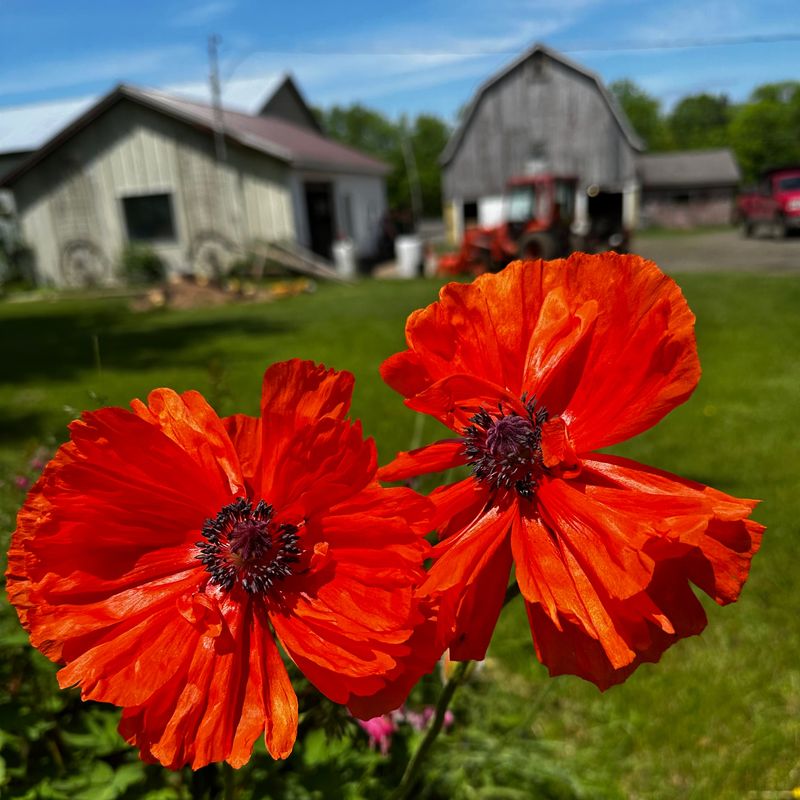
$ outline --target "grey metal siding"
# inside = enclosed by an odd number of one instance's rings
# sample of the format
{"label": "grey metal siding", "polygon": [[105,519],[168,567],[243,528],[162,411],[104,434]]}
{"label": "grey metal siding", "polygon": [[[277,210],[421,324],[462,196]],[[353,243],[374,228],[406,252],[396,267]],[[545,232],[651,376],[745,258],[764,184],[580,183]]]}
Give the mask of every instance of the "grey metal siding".
{"label": "grey metal siding", "polygon": [[471,200],[500,193],[509,177],[525,173],[531,160],[540,159],[548,171],[577,176],[582,186],[596,183],[610,190],[622,190],[626,183],[635,180],[635,151],[626,138],[608,103],[593,80],[539,52],[524,61],[484,92],[452,159],[443,169],[443,191],[446,200],[456,199]]}

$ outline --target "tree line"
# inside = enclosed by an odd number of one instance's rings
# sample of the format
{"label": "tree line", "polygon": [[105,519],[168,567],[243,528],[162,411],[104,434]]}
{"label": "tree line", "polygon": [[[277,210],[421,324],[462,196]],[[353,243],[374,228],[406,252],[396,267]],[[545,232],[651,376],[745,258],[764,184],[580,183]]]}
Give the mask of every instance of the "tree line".
{"label": "tree line", "polygon": [[358,104],[347,106],[334,106],[326,110],[315,109],[318,121],[329,136],[343,143],[367,153],[387,163],[390,169],[387,178],[388,206],[393,209],[411,210],[414,206],[414,192],[417,192],[421,216],[439,216],[441,212],[441,172],[438,160],[452,131],[445,121],[432,114],[420,114],[413,119],[403,116],[395,122],[378,111]]}
{"label": "tree line", "polygon": [[753,182],[762,171],[771,167],[800,163],[800,81],[787,81],[762,85],[753,90],[747,101],[736,105],[724,94],[701,93],[683,97],[668,113],[663,110],[659,101],[632,81],[627,79],[614,82],[609,87],[650,152],[730,147],[738,160],[745,181]]}
{"label": "tree line", "polygon": [[[667,113],[659,101],[630,79],[614,81],[609,87],[650,152],[730,147],[735,153],[745,181],[754,181],[760,172],[772,166],[800,163],[800,81],[788,81],[761,85],[754,90],[746,102],[735,104],[725,94],[700,93],[684,97]],[[380,112],[360,104],[314,110],[319,122],[330,137],[384,160],[390,168],[387,178],[388,203],[391,209],[413,209],[415,190],[421,216],[441,215],[441,168],[438,160],[451,133],[451,127],[434,114],[421,114],[412,119],[404,116],[395,121]]]}

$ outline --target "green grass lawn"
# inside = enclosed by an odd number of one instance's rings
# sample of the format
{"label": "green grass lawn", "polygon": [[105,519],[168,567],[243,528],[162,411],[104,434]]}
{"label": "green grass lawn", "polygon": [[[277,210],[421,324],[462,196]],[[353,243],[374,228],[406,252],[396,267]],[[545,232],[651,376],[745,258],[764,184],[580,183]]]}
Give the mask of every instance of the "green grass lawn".
{"label": "green grass lawn", "polygon": [[[603,694],[575,677],[550,680],[534,658],[523,610],[518,600],[505,609],[480,683],[461,692],[455,710],[464,724],[443,743],[436,761],[444,787],[448,779],[476,783],[482,774],[504,788],[460,797],[725,798],[778,797],[800,784],[800,640],[798,574],[800,396],[800,279],[719,274],[686,276],[678,279],[698,319],[697,330],[704,376],[694,397],[654,429],[614,451],[740,495],[764,499],[755,516],[769,528],[740,602],[722,610],[707,604],[710,624],[703,636],[677,643],[657,665],[644,665],[626,683]],[[434,300],[438,284],[422,282],[365,282],[351,287],[322,285],[317,293],[270,304],[133,315],[121,300],[0,304],[0,339],[3,357],[0,395],[0,524],[8,532],[23,495],[12,483],[39,444],[63,441],[66,424],[81,408],[123,404],[157,386],[201,390],[222,413],[256,413],[263,368],[274,361],[299,356],[353,371],[357,378],[353,413],[378,443],[382,462],[409,446],[415,430],[414,416],[377,376],[380,361],[403,346],[403,323],[410,310]],[[12,612],[4,605],[0,619],[0,660],[5,661],[0,697],[0,757],[8,741],[2,730],[13,726],[15,681],[34,680],[8,667],[23,646]],[[43,691],[52,692],[52,674],[39,665],[44,674]],[[421,434],[426,441],[436,434],[429,422]],[[143,797],[132,789],[109,797]],[[178,794],[151,795],[164,800]]]}

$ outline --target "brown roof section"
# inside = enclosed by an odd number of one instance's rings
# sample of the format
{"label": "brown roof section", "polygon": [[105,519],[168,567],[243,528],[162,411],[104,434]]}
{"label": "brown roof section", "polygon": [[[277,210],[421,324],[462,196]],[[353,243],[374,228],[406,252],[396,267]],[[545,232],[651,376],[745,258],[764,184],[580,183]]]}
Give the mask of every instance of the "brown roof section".
{"label": "brown roof section", "polygon": [[637,158],[637,168],[644,188],[652,188],[734,186],[740,182],[741,176],[734,154],[728,147],[716,149],[683,151],[641,155]]}
{"label": "brown roof section", "polygon": [[[390,169],[386,163],[330,139],[321,134],[274,117],[254,116],[225,109],[223,113],[224,133],[228,140],[286,162],[300,169],[317,171],[385,175]],[[213,108],[209,105],[187,100],[153,90],[142,89],[122,84],[101,99],[86,112],[51,139],[0,180],[0,185],[9,185],[116,103],[124,99],[136,102],[210,133],[216,128]]]}

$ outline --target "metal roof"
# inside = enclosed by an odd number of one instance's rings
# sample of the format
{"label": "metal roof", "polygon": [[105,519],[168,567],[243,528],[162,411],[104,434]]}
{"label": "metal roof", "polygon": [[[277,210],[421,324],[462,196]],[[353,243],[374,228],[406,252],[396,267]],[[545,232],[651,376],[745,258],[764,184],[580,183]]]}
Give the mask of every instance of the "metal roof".
{"label": "metal roof", "polygon": [[[382,175],[389,171],[388,165],[359,151],[336,142],[323,135],[275,117],[255,116],[226,109],[223,113],[225,139],[303,169],[336,172]],[[216,127],[214,110],[212,106],[152,90],[120,84],[68,125],[59,131],[19,165],[2,178],[0,185],[11,184],[107,110],[122,100],[127,99],[211,133]]]}
{"label": "metal roof", "polygon": [[0,156],[8,153],[31,152],[38,148],[86,110],[96,103],[97,97],[83,97],[83,98],[31,104],[0,109]]}
{"label": "metal roof", "polygon": [[640,155],[637,160],[637,168],[643,187],[647,188],[664,187],[689,187],[737,185],[741,179],[741,174],[733,152],[728,148],[682,151]]}
{"label": "metal roof", "polygon": [[597,74],[569,59],[560,53],[541,43],[536,43],[516,59],[480,85],[473,97],[461,122],[452,135],[440,157],[440,162],[443,166],[449,163],[455,155],[467,129],[485,93],[536,54],[541,54],[577,73],[594,83],[601,96],[609,107],[616,122],[628,142],[635,150],[642,151],[645,147],[643,140],[636,133],[614,97],[605,86]]}

